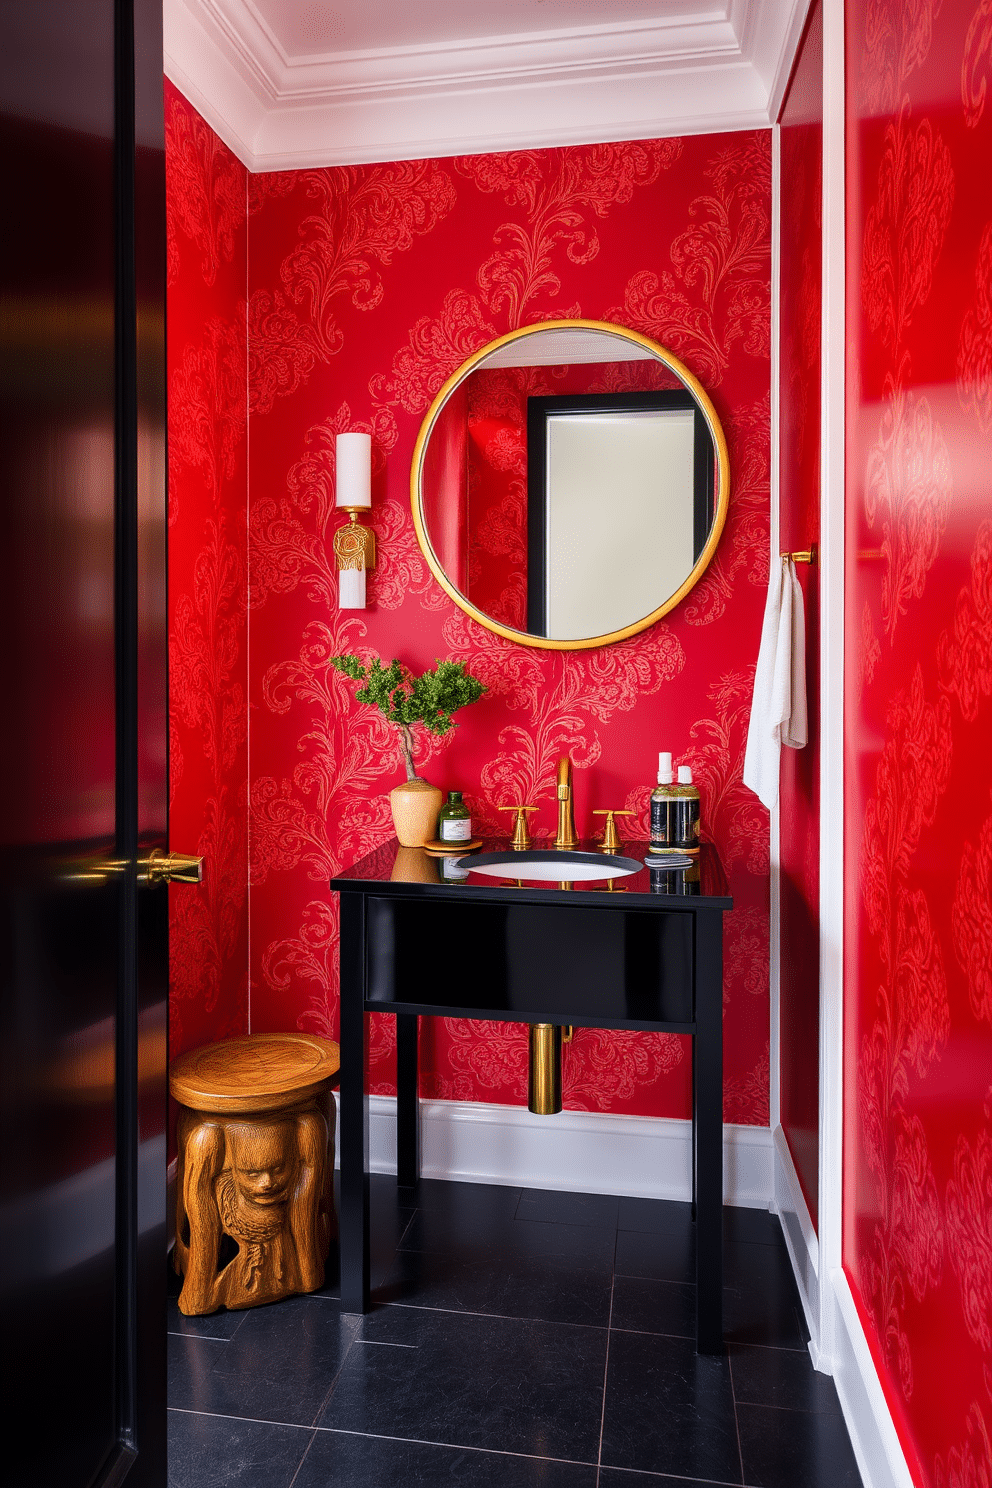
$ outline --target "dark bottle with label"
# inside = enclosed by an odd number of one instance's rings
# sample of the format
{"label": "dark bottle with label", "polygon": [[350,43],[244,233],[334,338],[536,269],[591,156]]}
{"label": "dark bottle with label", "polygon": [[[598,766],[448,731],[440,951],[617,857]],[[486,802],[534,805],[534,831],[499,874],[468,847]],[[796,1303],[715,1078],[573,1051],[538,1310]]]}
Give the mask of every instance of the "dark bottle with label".
{"label": "dark bottle with label", "polygon": [[675,788],[672,806],[674,837],[673,845],[679,852],[698,853],[700,836],[700,797],[698,789],[693,785],[691,767],[681,765],[678,769],[678,783]]}
{"label": "dark bottle with label", "polygon": [[650,796],[650,851],[654,853],[667,853],[673,850],[674,823],[672,810],[675,792],[671,752],[660,752],[659,756],[658,785]]}

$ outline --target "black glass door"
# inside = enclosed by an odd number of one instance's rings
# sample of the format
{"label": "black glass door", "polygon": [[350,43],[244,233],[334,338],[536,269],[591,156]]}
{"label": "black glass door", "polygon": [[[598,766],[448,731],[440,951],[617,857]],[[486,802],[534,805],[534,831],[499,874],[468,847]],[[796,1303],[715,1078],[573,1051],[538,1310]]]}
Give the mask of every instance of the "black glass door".
{"label": "black glass door", "polygon": [[165,1067],[167,987],[166,888],[141,885],[137,865],[141,853],[166,843],[164,276],[161,5],[108,0],[2,0],[0,50],[3,212],[0,611],[0,894],[0,1088],[2,1180],[5,1480],[12,1485],[164,1484]]}

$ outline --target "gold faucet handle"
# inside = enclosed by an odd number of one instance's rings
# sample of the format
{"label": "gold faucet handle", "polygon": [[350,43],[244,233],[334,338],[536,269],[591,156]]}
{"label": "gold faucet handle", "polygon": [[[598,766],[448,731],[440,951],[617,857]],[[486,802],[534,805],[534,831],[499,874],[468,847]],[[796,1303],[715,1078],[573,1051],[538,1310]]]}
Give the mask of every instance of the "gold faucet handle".
{"label": "gold faucet handle", "polygon": [[605,815],[607,819],[605,825],[604,836],[600,848],[601,852],[614,854],[619,853],[622,845],[614,818],[621,815],[626,816],[631,816],[635,814],[632,810],[614,808],[594,810],[592,814],[597,815]]}
{"label": "gold faucet handle", "polygon": [[532,839],[527,826],[525,813],[538,810],[536,805],[522,803],[516,805],[499,807],[499,811],[511,811],[516,813],[511,847],[516,850],[524,850],[530,846]]}

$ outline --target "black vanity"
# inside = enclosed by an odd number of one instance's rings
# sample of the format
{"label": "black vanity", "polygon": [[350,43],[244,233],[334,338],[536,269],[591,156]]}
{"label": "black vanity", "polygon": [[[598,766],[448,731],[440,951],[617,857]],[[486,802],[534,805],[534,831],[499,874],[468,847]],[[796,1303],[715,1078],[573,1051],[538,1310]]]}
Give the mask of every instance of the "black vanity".
{"label": "black vanity", "polygon": [[[733,904],[715,849],[706,844],[689,870],[647,868],[610,882],[537,883],[515,878],[501,882],[472,872],[462,881],[444,881],[442,863],[417,849],[401,849],[394,839],[333,879],[330,886],[341,895],[341,1201],[340,1224],[342,1309],[362,1313],[370,1308],[367,1059],[369,1012],[396,1014],[398,1063],[398,1183],[413,1184],[419,1174],[417,1019],[426,1016],[664,1031],[690,1035],[693,1040],[693,1192],[696,1228],[697,1348],[701,1354],[722,1351],[722,916]],[[443,967],[425,977],[422,949],[443,947]],[[636,843],[623,850],[643,860],[647,844]],[[486,842],[482,851],[507,849],[507,842]]]}

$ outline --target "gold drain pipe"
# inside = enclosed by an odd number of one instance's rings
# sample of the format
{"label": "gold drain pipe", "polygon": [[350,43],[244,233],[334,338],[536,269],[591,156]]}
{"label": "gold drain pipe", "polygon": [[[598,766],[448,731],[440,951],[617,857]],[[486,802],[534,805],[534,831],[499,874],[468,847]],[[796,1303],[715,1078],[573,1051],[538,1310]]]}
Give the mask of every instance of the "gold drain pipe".
{"label": "gold drain pipe", "polygon": [[531,1113],[544,1115],[557,1114],[562,1110],[561,1050],[563,1042],[570,1042],[573,1032],[572,1027],[541,1023],[529,1025],[529,1053],[528,1108]]}

